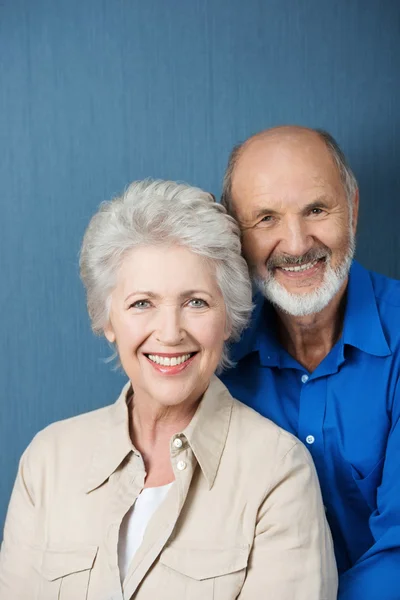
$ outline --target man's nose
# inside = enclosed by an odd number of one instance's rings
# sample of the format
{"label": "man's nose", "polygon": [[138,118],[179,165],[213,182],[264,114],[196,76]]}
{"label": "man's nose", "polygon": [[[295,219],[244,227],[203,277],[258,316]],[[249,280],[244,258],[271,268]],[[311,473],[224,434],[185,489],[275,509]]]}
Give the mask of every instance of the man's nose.
{"label": "man's nose", "polygon": [[170,306],[159,309],[159,315],[158,313],[156,332],[155,332],[157,341],[166,346],[173,346],[181,343],[184,338],[184,331],[182,327],[182,318],[181,313],[178,307]]}
{"label": "man's nose", "polygon": [[289,218],[282,226],[279,248],[280,251],[293,256],[300,256],[304,254],[312,248],[314,243],[312,235],[311,235],[307,224],[299,217]]}

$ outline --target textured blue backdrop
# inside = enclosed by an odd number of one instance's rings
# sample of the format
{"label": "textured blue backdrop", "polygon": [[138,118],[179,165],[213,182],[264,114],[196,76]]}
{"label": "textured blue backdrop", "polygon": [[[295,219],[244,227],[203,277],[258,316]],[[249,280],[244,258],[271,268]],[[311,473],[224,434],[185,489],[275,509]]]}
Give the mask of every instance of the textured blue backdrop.
{"label": "textured blue backdrop", "polygon": [[129,181],[147,176],[187,180],[219,194],[227,154],[234,143],[263,128],[281,123],[296,123],[327,128],[338,138],[351,160],[361,187],[361,217],[358,256],[366,266],[400,277],[399,207],[400,185],[399,153],[400,147],[400,2],[393,0],[147,0],[0,0],[0,298],[1,320],[0,353],[0,529],[20,454],[37,430],[52,421],[113,402],[123,379],[101,361],[109,352],[104,343],[92,337],[85,310],[84,295],[78,278],[77,255],[84,228],[99,202],[119,192]]}

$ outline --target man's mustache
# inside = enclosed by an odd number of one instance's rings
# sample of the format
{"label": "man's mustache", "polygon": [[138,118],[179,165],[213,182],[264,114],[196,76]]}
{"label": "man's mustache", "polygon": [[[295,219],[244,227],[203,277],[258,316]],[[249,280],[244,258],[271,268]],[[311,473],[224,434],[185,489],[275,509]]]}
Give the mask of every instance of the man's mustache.
{"label": "man's mustache", "polygon": [[296,256],[287,254],[278,254],[270,257],[266,263],[266,267],[270,270],[278,267],[295,266],[299,266],[299,265],[317,261],[317,260],[329,258],[333,252],[328,247],[324,246],[318,246],[320,247],[313,248],[301,255]]}

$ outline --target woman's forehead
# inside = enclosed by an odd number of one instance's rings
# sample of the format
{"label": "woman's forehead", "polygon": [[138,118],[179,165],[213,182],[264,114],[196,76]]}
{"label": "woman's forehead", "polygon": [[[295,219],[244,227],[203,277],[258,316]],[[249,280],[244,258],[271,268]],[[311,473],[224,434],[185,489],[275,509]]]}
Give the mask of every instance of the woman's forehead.
{"label": "woman's forehead", "polygon": [[181,246],[161,246],[156,245],[137,248],[126,255],[122,262],[118,275],[117,287],[124,293],[132,293],[137,290],[157,295],[165,295],[166,293],[178,296],[189,290],[198,290],[202,289],[215,292],[217,285],[215,268],[211,261]]}

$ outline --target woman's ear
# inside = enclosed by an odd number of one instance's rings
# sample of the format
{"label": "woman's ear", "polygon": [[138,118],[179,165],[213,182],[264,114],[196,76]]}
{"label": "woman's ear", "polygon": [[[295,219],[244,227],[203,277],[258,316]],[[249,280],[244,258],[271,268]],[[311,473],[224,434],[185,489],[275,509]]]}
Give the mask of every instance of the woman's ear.
{"label": "woman's ear", "polygon": [[226,319],[225,329],[224,336],[224,341],[226,342],[230,337],[232,333],[232,327],[230,323],[229,324],[228,319]]}
{"label": "woman's ear", "polygon": [[104,329],[104,335],[108,341],[109,342],[113,344],[115,343],[116,339],[116,337],[110,321]]}

